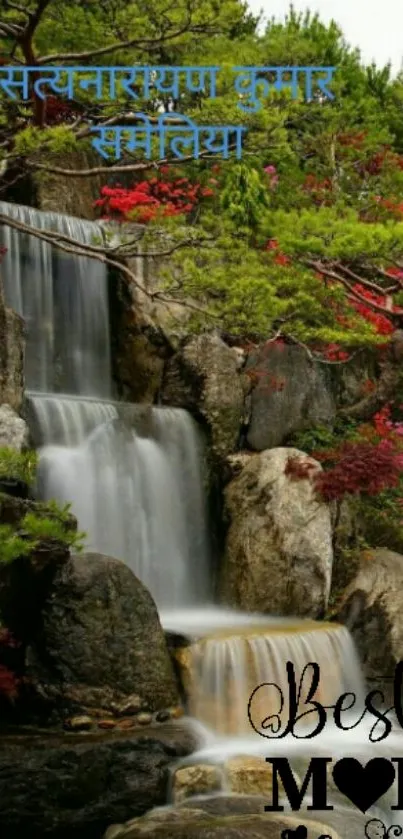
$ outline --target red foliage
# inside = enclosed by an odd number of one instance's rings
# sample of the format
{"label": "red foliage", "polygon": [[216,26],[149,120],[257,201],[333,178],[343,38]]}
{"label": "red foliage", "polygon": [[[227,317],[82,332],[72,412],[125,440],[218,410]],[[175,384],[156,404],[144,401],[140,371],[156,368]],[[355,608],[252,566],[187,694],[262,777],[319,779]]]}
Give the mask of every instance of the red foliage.
{"label": "red foliage", "polygon": [[403,202],[399,201],[394,198],[385,199],[381,197],[378,202],[379,206],[380,206],[386,210],[397,220],[401,220],[403,215]]}
{"label": "red foliage", "polygon": [[[388,317],[377,312],[359,301],[351,299],[351,305],[362,317],[373,325],[377,333],[381,335],[388,335],[394,332],[395,327]],[[377,295],[373,292],[359,284],[355,284],[352,290],[367,300],[383,308],[387,309],[387,300],[385,296]],[[397,308],[393,306],[392,311],[396,312]]]}
{"label": "red foliage", "polygon": [[345,361],[349,359],[349,353],[341,349],[339,345],[335,343],[330,343],[325,349],[323,354],[326,359],[330,361]]}
{"label": "red foliage", "polygon": [[327,205],[331,204],[330,195],[332,191],[332,184],[331,180],[327,178],[320,181],[314,174],[309,174],[306,176],[302,189],[309,194],[311,199],[316,205]]}
{"label": "red foliage", "polygon": [[274,254],[274,263],[284,266],[290,264],[291,260],[282,252],[278,250],[279,244],[276,239],[269,239],[264,248],[267,251],[279,251]]}
{"label": "red foliage", "polygon": [[293,481],[302,480],[311,478],[312,473],[317,471],[317,464],[312,461],[312,460],[298,456],[289,456],[283,473]]}
{"label": "red foliage", "polygon": [[365,395],[372,393],[376,390],[376,383],[370,379],[366,379],[363,383],[361,387],[361,392],[364,396]]}
{"label": "red foliage", "polygon": [[[193,184],[186,178],[177,178],[170,181],[154,177],[138,183],[129,188],[104,186],[101,191],[101,198],[95,202],[95,206],[100,207],[104,214],[108,217],[121,222],[131,220],[146,224],[158,217],[164,217],[175,216],[189,213],[199,203],[201,199],[213,197],[215,193],[211,187],[202,187],[200,183]],[[163,175],[168,167],[161,167],[161,172]]]}
{"label": "red foliage", "polygon": [[344,146],[348,146],[357,149],[361,148],[366,136],[367,132],[363,131],[358,133],[340,133],[338,136],[338,141],[340,145]]}
{"label": "red foliage", "polygon": [[330,450],[326,452],[316,453],[315,457],[322,461],[333,462],[331,468],[317,475],[315,479],[316,487],[323,499],[328,502],[342,498],[346,495],[363,493],[369,495],[375,495],[386,489],[398,486],[403,468],[403,454],[398,452],[392,440],[382,440],[375,445],[368,442],[345,442],[336,450]]}
{"label": "red foliage", "polygon": [[20,645],[14,638],[10,632],[4,628],[0,628],[0,661],[0,688],[0,699],[5,699],[8,701],[12,701],[17,698],[20,681],[11,668],[9,663],[13,656],[13,650],[17,649]]}
{"label": "red foliage", "polygon": [[74,119],[77,117],[77,113],[70,103],[54,95],[48,95],[46,101],[46,123],[49,125],[55,125],[68,122],[70,119]]}
{"label": "red foliage", "polygon": [[0,664],[0,698],[4,698],[8,700],[12,700],[16,699],[18,692],[18,680],[13,672],[6,667]]}

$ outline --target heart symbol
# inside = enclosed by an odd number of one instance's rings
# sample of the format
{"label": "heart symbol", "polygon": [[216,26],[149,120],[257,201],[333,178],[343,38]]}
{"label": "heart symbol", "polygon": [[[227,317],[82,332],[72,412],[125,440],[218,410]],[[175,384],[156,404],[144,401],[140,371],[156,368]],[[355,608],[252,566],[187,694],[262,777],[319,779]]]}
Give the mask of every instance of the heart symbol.
{"label": "heart symbol", "polygon": [[288,828],[282,831],[281,835],[281,839],[292,839],[293,836],[296,839],[307,839],[308,834],[307,829],[304,825],[300,825],[294,830]]}
{"label": "heart symbol", "polygon": [[393,784],[395,777],[395,770],[391,762],[384,758],[373,758],[363,767],[356,758],[343,758],[336,763],[333,769],[333,779],[339,790],[364,814]]}

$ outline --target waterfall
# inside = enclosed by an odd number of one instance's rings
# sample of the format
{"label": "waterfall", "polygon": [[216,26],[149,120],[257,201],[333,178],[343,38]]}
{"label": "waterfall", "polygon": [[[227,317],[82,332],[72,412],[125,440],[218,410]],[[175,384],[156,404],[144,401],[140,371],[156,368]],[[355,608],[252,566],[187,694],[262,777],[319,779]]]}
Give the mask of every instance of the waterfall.
{"label": "waterfall", "polygon": [[141,414],[138,419],[140,430],[133,428],[137,418],[119,417],[119,405],[105,402],[28,394],[28,398],[39,428],[39,435],[48,443],[42,448],[38,474],[38,488],[40,497],[72,501],[72,509],[89,538],[87,548],[123,559],[150,590],[159,606],[171,608],[190,602],[202,603],[208,595],[206,560],[208,554],[197,430],[190,416],[183,410],[152,408],[147,424]]}
{"label": "waterfall", "polygon": [[[204,603],[208,595],[208,545],[199,436],[195,423],[184,410],[148,407],[145,412],[136,407],[114,402],[111,382],[108,286],[106,268],[97,261],[60,252],[44,241],[4,226],[0,230],[2,243],[7,249],[2,268],[6,302],[25,318],[27,329],[26,376],[27,415],[33,439],[40,452],[37,493],[40,498],[70,502],[81,528],[87,535],[87,548],[123,559],[149,589],[160,608],[175,608],[183,604]],[[102,228],[95,223],[0,202],[0,212],[38,229],[56,231],[85,244],[102,237]]]}
{"label": "waterfall", "polygon": [[[277,686],[282,690],[284,706],[280,715],[285,728],[289,710],[286,662],[293,662],[297,687],[302,677],[304,669],[309,662],[315,662],[319,665],[321,676],[315,698],[327,707],[335,702],[342,693],[349,691],[355,693],[360,707],[364,698],[364,685],[359,661],[349,631],[343,626],[303,620],[257,618],[253,615],[239,623],[237,617],[227,613],[227,627],[212,627],[188,646],[178,649],[175,654],[187,688],[192,714],[211,729],[222,735],[241,736],[251,732],[251,724],[248,714],[248,702],[255,690],[249,709],[250,716],[257,731],[261,730],[261,722],[271,714],[279,713],[280,701]],[[310,683],[308,670],[303,681],[306,696]],[[256,691],[259,684],[265,686]]]}
{"label": "waterfall", "polygon": [[[29,388],[43,392],[60,392],[109,398],[111,393],[109,317],[107,278],[106,268],[98,261],[84,257],[79,258],[51,247],[47,242],[9,227],[1,227],[1,242],[7,249],[2,265],[2,273],[7,304],[24,317],[27,326],[26,381]],[[40,212],[31,208],[0,202],[0,212],[18,221],[41,230],[52,230],[86,244],[102,237],[102,229],[98,224],[50,212]]]}

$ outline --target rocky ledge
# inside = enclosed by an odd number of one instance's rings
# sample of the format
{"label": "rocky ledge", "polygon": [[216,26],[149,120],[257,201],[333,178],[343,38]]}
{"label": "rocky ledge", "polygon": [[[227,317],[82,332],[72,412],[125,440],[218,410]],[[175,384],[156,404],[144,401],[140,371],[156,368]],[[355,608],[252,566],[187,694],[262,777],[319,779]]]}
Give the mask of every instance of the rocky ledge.
{"label": "rocky ledge", "polygon": [[121,823],[131,818],[140,816],[151,808],[166,804],[171,767],[178,759],[191,753],[198,744],[190,726],[182,721],[156,727],[147,727],[138,732],[103,732],[83,734],[52,734],[42,731],[5,735],[0,740],[0,834],[7,837],[16,836],[20,839],[73,839],[100,839],[110,823]]}

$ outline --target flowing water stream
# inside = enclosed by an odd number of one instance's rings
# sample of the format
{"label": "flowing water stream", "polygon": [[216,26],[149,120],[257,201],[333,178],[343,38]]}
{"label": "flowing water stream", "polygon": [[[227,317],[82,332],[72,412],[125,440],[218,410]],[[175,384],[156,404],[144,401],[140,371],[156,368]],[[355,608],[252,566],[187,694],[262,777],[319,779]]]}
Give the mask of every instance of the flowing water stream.
{"label": "flowing water stream", "polygon": [[[324,732],[312,741],[290,737],[269,741],[252,730],[247,712],[249,696],[257,685],[266,682],[280,686],[287,697],[286,661],[293,661],[298,679],[308,661],[320,663],[322,681],[317,698],[329,705],[344,691],[353,691],[362,705],[365,690],[359,661],[349,631],[336,625],[235,613],[211,607],[208,525],[205,512],[201,442],[196,425],[185,410],[125,405],[114,400],[111,372],[107,274],[103,266],[96,261],[56,252],[49,244],[4,226],[0,231],[0,242],[8,249],[1,267],[7,303],[24,317],[28,331],[26,358],[27,411],[33,440],[40,450],[38,496],[71,502],[81,528],[88,533],[88,548],[123,559],[147,586],[157,602],[164,627],[189,639],[176,653],[188,691],[190,712],[203,728],[203,745],[191,761],[224,763],[232,755],[266,756],[279,754],[305,761],[314,755],[368,757],[398,754],[402,735],[394,733],[376,747],[369,742],[367,720],[353,730],[342,732],[329,722]],[[54,230],[85,243],[102,236],[102,228],[95,223],[0,202],[0,212],[40,229]],[[275,711],[278,696],[268,687],[255,710],[259,719]]]}

